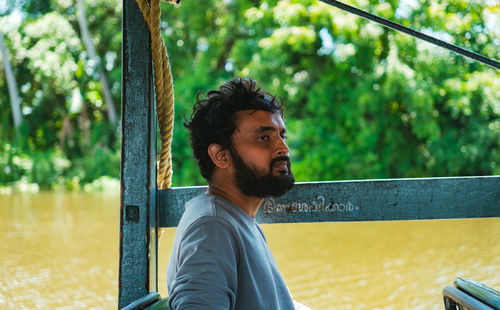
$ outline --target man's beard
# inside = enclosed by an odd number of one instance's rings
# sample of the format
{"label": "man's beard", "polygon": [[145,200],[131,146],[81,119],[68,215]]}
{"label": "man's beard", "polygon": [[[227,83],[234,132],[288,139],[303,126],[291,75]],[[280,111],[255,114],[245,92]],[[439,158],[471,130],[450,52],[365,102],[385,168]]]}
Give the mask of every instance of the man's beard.
{"label": "man's beard", "polygon": [[[271,161],[268,174],[254,166],[248,166],[239,155],[237,151],[232,147],[229,150],[232,158],[235,170],[235,177],[236,185],[243,194],[256,197],[263,198],[271,196],[278,197],[283,195],[293,187],[295,180],[290,167],[289,156],[284,156],[276,157]],[[281,161],[287,161],[287,172],[280,172],[281,176],[276,176],[272,174],[274,164]]]}

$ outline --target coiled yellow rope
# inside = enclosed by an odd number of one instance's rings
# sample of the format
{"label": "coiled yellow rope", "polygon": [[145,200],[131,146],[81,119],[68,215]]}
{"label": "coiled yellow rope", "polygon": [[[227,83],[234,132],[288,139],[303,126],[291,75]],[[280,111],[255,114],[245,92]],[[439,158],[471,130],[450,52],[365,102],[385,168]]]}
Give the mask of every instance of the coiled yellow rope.
{"label": "coiled yellow rope", "polygon": [[[160,0],[151,0],[149,5],[148,0],[136,0],[151,33],[151,39],[154,74],[157,115],[159,125],[161,141],[161,148],[157,173],[157,178],[158,188],[162,189],[171,187],[172,181],[172,165],[171,146],[173,133],[174,113],[174,104],[173,81],[169,59],[165,45],[161,35],[160,22],[161,11],[160,6]],[[181,1],[170,1],[177,3]]]}

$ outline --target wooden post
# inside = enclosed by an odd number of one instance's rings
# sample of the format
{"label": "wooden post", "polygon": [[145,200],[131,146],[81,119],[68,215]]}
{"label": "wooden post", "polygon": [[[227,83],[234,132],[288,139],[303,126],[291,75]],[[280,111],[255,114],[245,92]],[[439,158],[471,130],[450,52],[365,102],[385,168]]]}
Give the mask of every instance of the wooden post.
{"label": "wooden post", "polygon": [[123,308],[135,300],[153,291],[157,291],[157,266],[156,177],[156,120],[153,100],[154,96],[150,35],[146,24],[135,0],[123,0],[122,78],[122,142],[121,187],[120,235],[119,282],[119,308]]}

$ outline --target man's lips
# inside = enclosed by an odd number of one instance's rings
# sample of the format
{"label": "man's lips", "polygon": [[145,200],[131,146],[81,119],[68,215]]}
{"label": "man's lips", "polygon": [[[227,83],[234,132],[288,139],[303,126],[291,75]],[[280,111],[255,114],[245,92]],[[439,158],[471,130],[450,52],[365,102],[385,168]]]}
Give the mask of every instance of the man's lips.
{"label": "man's lips", "polygon": [[278,171],[288,173],[290,164],[289,159],[288,157],[280,157],[273,159],[273,160],[271,165],[273,169],[277,169]]}
{"label": "man's lips", "polygon": [[276,163],[274,165],[273,163],[273,168],[279,169],[282,170],[288,169],[288,163],[289,162],[281,160],[283,161],[274,162]]}

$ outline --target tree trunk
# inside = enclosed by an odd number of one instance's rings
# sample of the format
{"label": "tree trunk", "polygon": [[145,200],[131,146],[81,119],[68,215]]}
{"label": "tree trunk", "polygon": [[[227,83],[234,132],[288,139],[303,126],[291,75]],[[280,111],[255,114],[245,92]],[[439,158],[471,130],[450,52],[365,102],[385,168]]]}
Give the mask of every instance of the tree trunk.
{"label": "tree trunk", "polygon": [[10,98],[13,117],[14,125],[15,128],[18,128],[21,122],[20,100],[19,96],[16,82],[8,55],[6,46],[5,45],[2,32],[0,30],[0,49],[2,56],[4,64],[4,68],[7,81]]}
{"label": "tree trunk", "polygon": [[107,111],[108,119],[113,125],[117,125],[117,116],[111,93],[109,85],[104,71],[101,65],[94,48],[90,35],[88,27],[87,22],[84,4],[83,0],[77,0],[77,14],[80,30],[85,48],[89,56],[89,58],[93,60],[98,70],[102,89]]}

